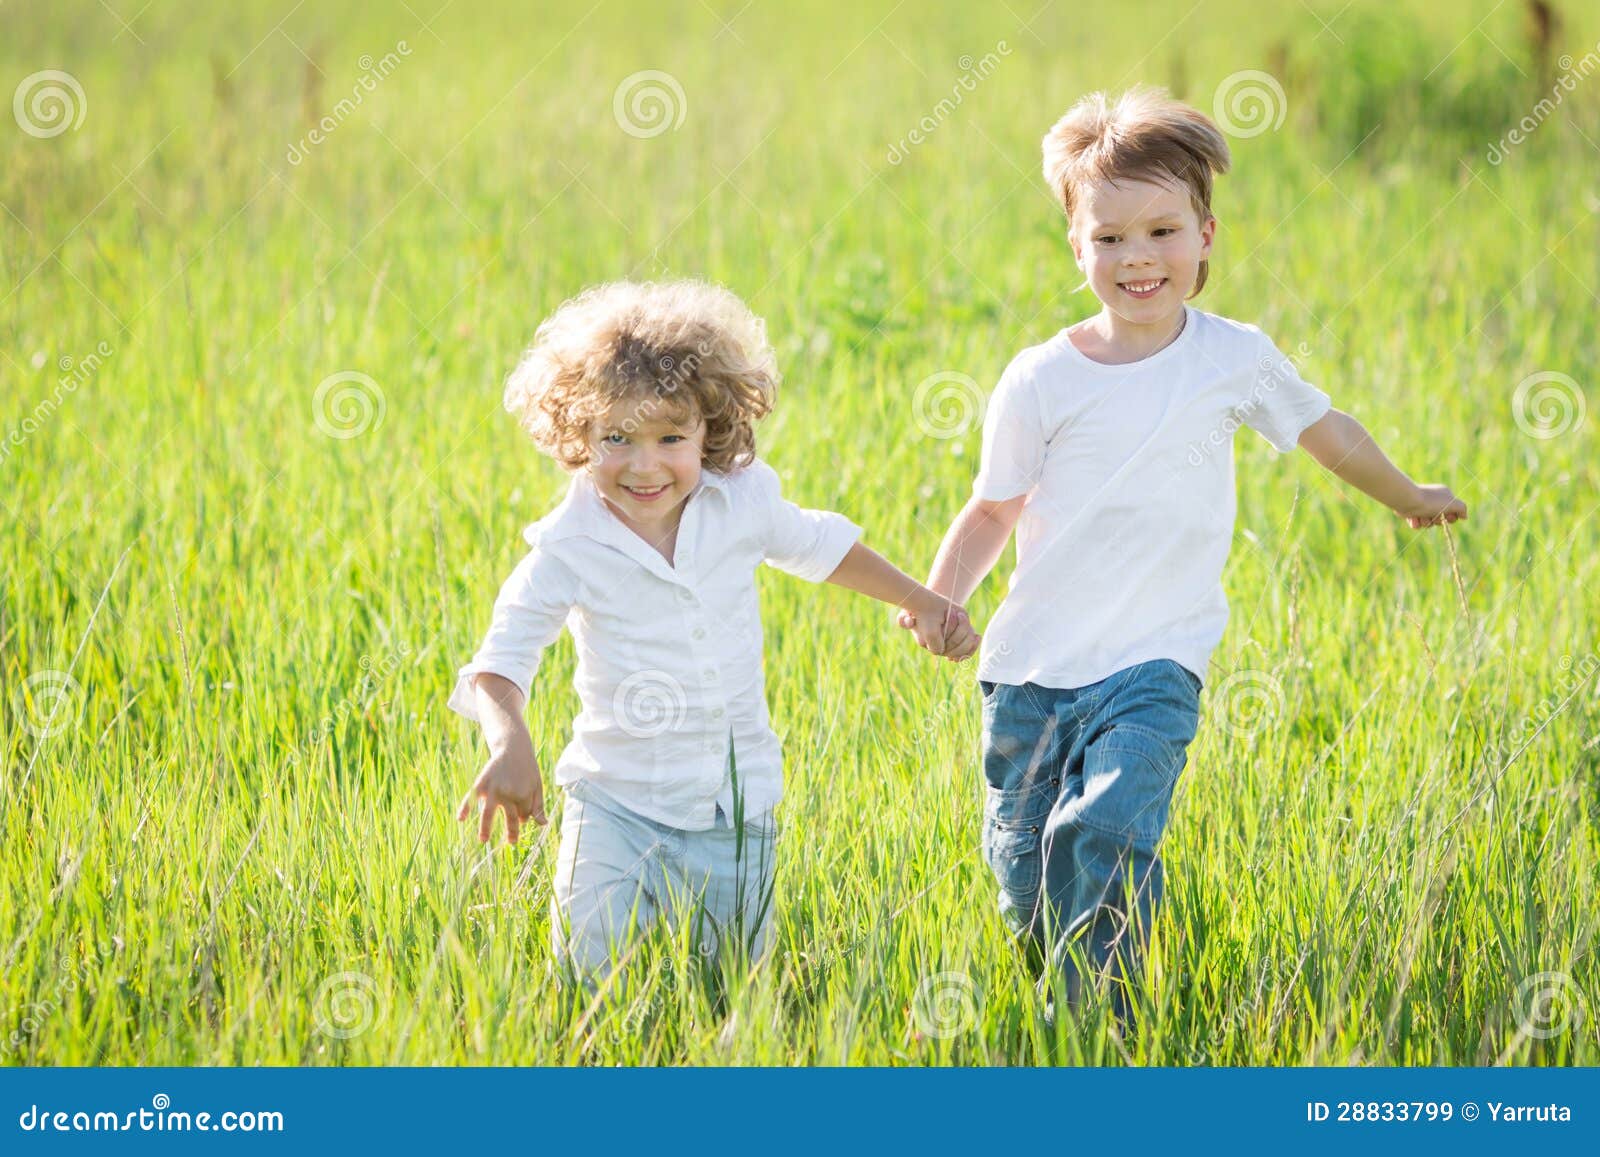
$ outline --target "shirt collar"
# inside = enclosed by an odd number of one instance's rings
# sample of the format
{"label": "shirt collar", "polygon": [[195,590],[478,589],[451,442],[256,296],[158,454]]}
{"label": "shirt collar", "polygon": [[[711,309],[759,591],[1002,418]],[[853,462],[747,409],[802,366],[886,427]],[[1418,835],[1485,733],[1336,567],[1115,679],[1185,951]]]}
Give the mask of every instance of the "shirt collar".
{"label": "shirt collar", "polygon": [[[531,545],[577,536],[586,536],[601,541],[610,541],[617,530],[627,531],[606,506],[587,469],[574,473],[565,496],[559,505],[543,518],[525,528],[522,536]],[[703,489],[725,494],[730,481],[726,475],[703,467],[700,477],[700,483],[685,502],[692,502]]]}

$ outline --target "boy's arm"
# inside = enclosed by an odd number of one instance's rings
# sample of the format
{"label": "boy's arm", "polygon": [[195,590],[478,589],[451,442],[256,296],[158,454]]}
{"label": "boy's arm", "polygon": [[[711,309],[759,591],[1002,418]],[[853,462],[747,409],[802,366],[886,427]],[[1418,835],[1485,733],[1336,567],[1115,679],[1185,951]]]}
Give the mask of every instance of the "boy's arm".
{"label": "boy's arm", "polygon": [[1341,479],[1381,502],[1405,518],[1413,529],[1456,521],[1467,516],[1467,506],[1445,485],[1416,483],[1390,461],[1358,420],[1333,408],[1301,433],[1298,444],[1317,461]]}
{"label": "boy's arm", "polygon": [[1026,500],[1026,494],[1000,501],[971,498],[952,523],[937,553],[928,582],[930,589],[959,604],[964,604],[998,561],[1014,529]]}
{"label": "boy's arm", "polygon": [[976,646],[976,637],[967,638],[971,633],[959,608],[900,570],[872,549],[856,541],[826,581],[900,607],[914,617],[917,641],[935,654],[948,654],[952,658],[965,658]]}

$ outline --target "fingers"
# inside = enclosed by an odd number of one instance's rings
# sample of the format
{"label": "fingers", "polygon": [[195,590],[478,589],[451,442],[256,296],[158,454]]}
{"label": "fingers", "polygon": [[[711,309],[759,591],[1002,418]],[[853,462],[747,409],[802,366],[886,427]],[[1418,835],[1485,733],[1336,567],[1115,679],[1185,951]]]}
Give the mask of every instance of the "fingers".
{"label": "fingers", "polygon": [[479,837],[480,843],[487,843],[492,835],[495,811],[500,805],[498,798],[492,794],[486,794],[483,808],[480,815],[479,828]]}

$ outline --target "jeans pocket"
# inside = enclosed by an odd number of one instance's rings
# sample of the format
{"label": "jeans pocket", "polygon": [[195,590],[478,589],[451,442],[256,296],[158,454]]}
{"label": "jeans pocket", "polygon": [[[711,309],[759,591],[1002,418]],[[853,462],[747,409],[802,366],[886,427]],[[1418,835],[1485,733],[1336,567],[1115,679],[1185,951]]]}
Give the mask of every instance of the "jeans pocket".
{"label": "jeans pocket", "polygon": [[997,825],[991,817],[985,820],[983,836],[983,854],[999,887],[1001,911],[1014,928],[1019,929],[1028,923],[1036,906],[1042,878],[1042,856],[1041,837],[1037,829],[1005,827]]}

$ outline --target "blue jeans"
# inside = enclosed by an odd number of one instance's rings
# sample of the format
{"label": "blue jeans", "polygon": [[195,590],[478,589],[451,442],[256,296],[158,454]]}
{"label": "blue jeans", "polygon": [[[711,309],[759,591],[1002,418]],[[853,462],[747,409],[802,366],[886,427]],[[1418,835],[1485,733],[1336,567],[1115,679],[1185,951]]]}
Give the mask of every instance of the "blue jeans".
{"label": "blue jeans", "polygon": [[1080,1000],[1086,969],[1118,980],[1112,995],[1118,1015],[1128,1021],[1133,1010],[1128,990],[1162,892],[1162,867],[1158,852],[1174,787],[1187,762],[1187,748],[1197,731],[1200,679],[1174,660],[1162,659],[1135,664],[1091,685],[1070,689],[983,682],[983,766],[987,789],[982,851],[999,885],[1000,911],[1015,934],[1040,953],[1057,975],[1069,1005]]}

